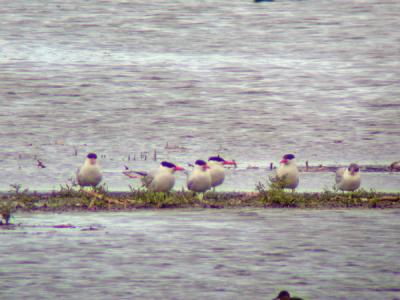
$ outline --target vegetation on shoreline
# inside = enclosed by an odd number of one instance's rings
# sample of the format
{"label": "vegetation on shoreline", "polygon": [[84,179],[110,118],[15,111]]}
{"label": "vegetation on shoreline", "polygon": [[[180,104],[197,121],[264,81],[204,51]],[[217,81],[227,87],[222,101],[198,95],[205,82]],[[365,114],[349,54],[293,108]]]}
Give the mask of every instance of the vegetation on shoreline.
{"label": "vegetation on shoreline", "polygon": [[72,185],[61,186],[59,191],[44,193],[31,192],[27,189],[22,189],[20,185],[12,185],[12,190],[7,193],[0,194],[0,212],[3,224],[7,224],[15,211],[52,211],[93,210],[148,209],[179,208],[227,208],[248,207],[271,208],[392,208],[400,208],[400,193],[392,194],[361,190],[350,193],[326,190],[319,193],[297,193],[287,192],[282,189],[279,182],[269,183],[267,187],[261,183],[257,184],[257,192],[209,192],[204,195],[197,195],[188,191],[178,191],[167,193],[159,193],[138,189],[131,188],[131,192],[108,192],[104,185],[92,190],[81,190]]}

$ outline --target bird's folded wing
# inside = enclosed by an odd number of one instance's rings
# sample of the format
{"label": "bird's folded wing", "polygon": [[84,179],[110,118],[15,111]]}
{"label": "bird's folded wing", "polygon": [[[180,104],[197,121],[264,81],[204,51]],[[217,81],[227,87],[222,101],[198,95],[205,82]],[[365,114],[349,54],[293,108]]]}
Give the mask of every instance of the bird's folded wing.
{"label": "bird's folded wing", "polygon": [[273,174],[275,175],[269,176],[269,179],[272,183],[280,181],[279,180],[277,176],[277,174]]}
{"label": "bird's folded wing", "polygon": [[153,181],[155,176],[155,173],[153,172],[145,173],[147,172],[142,172],[140,173],[144,173],[147,174],[143,176],[141,180],[142,180],[143,185],[148,188],[149,188]]}
{"label": "bird's folded wing", "polygon": [[187,182],[187,186],[189,190],[192,190],[193,186],[194,188],[195,183],[196,182],[192,179],[190,177]]}
{"label": "bird's folded wing", "polygon": [[[130,178],[142,178],[146,176],[147,174],[146,172],[130,171],[126,171],[122,172],[122,173]],[[137,175],[134,175],[135,174]],[[137,176],[138,175],[140,176]]]}
{"label": "bird's folded wing", "polygon": [[342,180],[345,169],[343,168],[341,168],[337,170],[336,173],[336,183],[340,183]]}
{"label": "bird's folded wing", "polygon": [[132,171],[132,173],[134,173],[144,177],[145,176],[149,175],[148,174],[147,172],[139,171]]}

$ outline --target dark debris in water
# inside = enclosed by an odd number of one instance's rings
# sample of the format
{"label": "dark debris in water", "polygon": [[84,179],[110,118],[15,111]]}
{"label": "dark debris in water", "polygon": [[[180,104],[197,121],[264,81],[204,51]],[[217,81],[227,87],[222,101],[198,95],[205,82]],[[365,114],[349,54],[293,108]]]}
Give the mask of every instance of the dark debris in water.
{"label": "dark debris in water", "polygon": [[0,230],[10,230],[15,229],[20,225],[10,224],[0,224]]}
{"label": "dark debris in water", "polygon": [[52,226],[54,228],[75,228],[77,227],[71,224],[61,224]]}
{"label": "dark debris in water", "polygon": [[100,228],[92,226],[90,226],[88,227],[82,228],[81,231],[96,231],[100,229]]}
{"label": "dark debris in water", "polygon": [[[308,161],[307,160],[305,166],[299,166],[299,170],[302,172],[335,172],[340,168],[344,168],[348,166],[339,166],[337,165],[333,166],[329,165],[324,165],[322,164],[314,166],[310,166]],[[385,165],[361,165],[360,167],[362,172],[373,173],[383,173],[400,171],[400,168],[396,169],[395,167],[392,167],[395,163],[392,164],[387,166]]]}

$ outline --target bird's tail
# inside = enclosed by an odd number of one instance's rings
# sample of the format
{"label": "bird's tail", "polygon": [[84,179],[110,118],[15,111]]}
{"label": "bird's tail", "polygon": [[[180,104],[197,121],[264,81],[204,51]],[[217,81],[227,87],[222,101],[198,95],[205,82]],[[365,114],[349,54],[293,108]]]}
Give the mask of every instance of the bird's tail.
{"label": "bird's tail", "polygon": [[141,178],[146,176],[147,174],[146,172],[134,171],[125,171],[122,173],[130,178],[134,178],[133,179],[137,178]]}
{"label": "bird's tail", "polygon": [[142,177],[146,176],[149,174],[147,172],[137,171],[132,171],[130,172],[138,175]]}

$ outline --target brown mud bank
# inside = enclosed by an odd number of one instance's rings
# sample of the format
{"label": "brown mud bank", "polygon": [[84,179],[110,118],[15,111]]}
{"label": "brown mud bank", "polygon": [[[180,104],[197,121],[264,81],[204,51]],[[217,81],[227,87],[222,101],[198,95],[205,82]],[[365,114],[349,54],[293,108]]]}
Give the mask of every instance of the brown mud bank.
{"label": "brown mud bank", "polygon": [[82,211],[109,210],[152,209],[181,208],[242,208],[246,207],[265,208],[308,208],[323,209],[346,208],[400,208],[400,193],[381,193],[362,190],[350,193],[326,191],[315,193],[296,193],[286,192],[281,189],[273,188],[267,189],[260,184],[257,192],[209,192],[204,195],[196,195],[190,192],[182,191],[167,193],[158,193],[141,190],[134,190],[130,192],[80,191],[69,189],[63,189],[59,191],[47,193],[13,192],[0,194],[0,211],[3,217],[3,224],[11,214],[17,211],[53,211],[57,212],[78,210]]}

